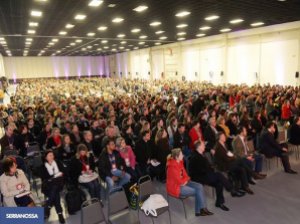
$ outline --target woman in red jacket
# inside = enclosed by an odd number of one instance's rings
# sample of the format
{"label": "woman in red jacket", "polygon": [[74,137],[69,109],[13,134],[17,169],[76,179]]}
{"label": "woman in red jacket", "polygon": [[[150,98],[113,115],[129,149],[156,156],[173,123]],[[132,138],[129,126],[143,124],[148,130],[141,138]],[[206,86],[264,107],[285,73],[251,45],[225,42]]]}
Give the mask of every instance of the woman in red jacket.
{"label": "woman in red jacket", "polygon": [[200,125],[200,122],[197,120],[196,119],[193,123],[193,127],[191,128],[189,132],[190,142],[189,146],[192,150],[196,148],[194,146],[195,142],[201,141],[205,141],[204,140],[202,132]]}
{"label": "woman in red jacket", "polygon": [[190,181],[190,177],[187,174],[183,164],[183,155],[180,148],[175,148],[168,157],[167,166],[167,179],[166,183],[167,193],[172,196],[177,198],[181,197],[185,197],[194,196],[195,198],[195,216],[202,216],[213,215],[206,207],[206,201],[203,190],[203,186],[198,183]]}
{"label": "woman in red jacket", "polygon": [[285,100],[282,106],[281,113],[281,117],[283,121],[289,121],[289,120],[291,116],[291,111],[290,104],[289,100]]}

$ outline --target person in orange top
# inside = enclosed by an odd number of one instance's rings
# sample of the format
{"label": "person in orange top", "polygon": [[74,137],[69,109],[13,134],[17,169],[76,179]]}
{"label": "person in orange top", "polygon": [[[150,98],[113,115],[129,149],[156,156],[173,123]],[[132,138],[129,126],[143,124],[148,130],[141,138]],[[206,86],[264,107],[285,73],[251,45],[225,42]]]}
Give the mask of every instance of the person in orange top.
{"label": "person in orange top", "polygon": [[290,101],[289,100],[285,100],[282,106],[281,111],[281,116],[282,120],[287,121],[290,119],[291,115]]}
{"label": "person in orange top", "polygon": [[202,185],[198,183],[190,181],[190,178],[187,174],[183,164],[183,155],[180,148],[176,148],[171,151],[171,155],[168,156],[167,165],[167,172],[166,189],[168,194],[174,197],[186,197],[195,196],[195,216],[201,216],[214,215],[206,207],[206,201]]}

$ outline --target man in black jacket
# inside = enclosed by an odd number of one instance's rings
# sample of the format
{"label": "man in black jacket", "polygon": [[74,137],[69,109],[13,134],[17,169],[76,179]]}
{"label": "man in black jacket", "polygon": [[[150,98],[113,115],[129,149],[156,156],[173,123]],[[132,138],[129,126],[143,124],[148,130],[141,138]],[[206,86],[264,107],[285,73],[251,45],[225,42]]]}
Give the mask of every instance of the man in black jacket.
{"label": "man in black jacket", "polygon": [[213,149],[217,141],[217,136],[218,132],[216,128],[216,118],[214,117],[210,117],[209,119],[209,123],[205,129],[204,134],[204,138],[207,143],[206,146],[206,151],[208,152]]}
{"label": "man in black jacket", "polygon": [[267,122],[266,128],[262,133],[260,137],[259,142],[261,153],[265,155],[267,158],[278,157],[281,159],[284,169],[285,172],[291,174],[297,174],[297,172],[291,169],[289,160],[289,156],[290,152],[288,152],[287,146],[283,144],[279,144],[275,139],[274,137],[275,129],[275,125],[273,122],[269,122],[268,124]]}
{"label": "man in black jacket", "polygon": [[195,145],[195,149],[192,153],[189,162],[189,173],[191,180],[202,184],[211,186],[216,189],[216,201],[215,205],[225,211],[230,211],[224,204],[225,201],[223,193],[223,188],[230,192],[233,197],[240,197],[245,194],[234,190],[233,186],[225,176],[219,172],[215,172],[209,162],[204,155],[204,151],[205,147],[204,142],[197,142]]}
{"label": "man in black jacket", "polygon": [[189,142],[190,141],[189,138],[187,131],[186,133],[186,128],[184,124],[182,123],[181,122],[178,126],[178,128],[174,135],[174,148],[178,148],[182,149],[184,155],[187,156],[190,154],[190,149],[188,148]]}
{"label": "man in black jacket", "polygon": [[125,162],[122,158],[119,153],[116,149],[114,140],[110,139],[107,143],[106,147],[102,152],[99,158],[98,165],[99,172],[101,179],[105,180],[108,186],[109,191],[111,192],[120,187],[121,187],[126,184],[130,181],[131,177],[128,173],[125,172],[125,166],[126,168]]}
{"label": "man in black jacket", "polygon": [[150,161],[151,160],[153,151],[151,141],[150,142],[151,135],[149,129],[148,131],[144,131],[141,135],[141,139],[138,141],[137,142],[135,147],[134,152],[136,156],[136,160],[138,164],[138,166],[143,176],[149,173]]}

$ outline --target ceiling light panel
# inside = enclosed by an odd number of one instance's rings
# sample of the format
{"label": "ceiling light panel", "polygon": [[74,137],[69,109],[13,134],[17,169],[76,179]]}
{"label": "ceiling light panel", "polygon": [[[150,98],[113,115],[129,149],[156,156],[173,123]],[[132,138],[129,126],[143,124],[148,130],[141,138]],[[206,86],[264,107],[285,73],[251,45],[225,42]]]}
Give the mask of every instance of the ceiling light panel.
{"label": "ceiling light panel", "polygon": [[78,14],[73,18],[76,20],[84,20],[86,17],[86,15],[82,14]]}
{"label": "ceiling light panel", "polygon": [[231,20],[230,23],[232,24],[236,24],[240,23],[244,21],[245,20],[239,18],[237,19]]}
{"label": "ceiling light panel", "polygon": [[137,7],[132,10],[138,12],[143,12],[144,11],[149,8],[148,7],[148,6],[145,5],[141,5]]}
{"label": "ceiling light panel", "polygon": [[124,21],[124,19],[120,17],[117,17],[113,19],[112,22],[115,23],[119,23],[123,21]]}
{"label": "ceiling light panel", "polygon": [[100,6],[103,2],[103,0],[91,0],[88,5],[88,6],[92,7],[96,7]]}
{"label": "ceiling light panel", "polygon": [[42,12],[37,10],[32,10],[31,12],[31,16],[36,17],[41,17],[42,16]]}
{"label": "ceiling light panel", "polygon": [[178,13],[177,12],[176,17],[184,17],[191,14],[189,11],[182,11]]}
{"label": "ceiling light panel", "polygon": [[217,15],[211,15],[207,17],[204,19],[207,21],[211,21],[221,18]]}

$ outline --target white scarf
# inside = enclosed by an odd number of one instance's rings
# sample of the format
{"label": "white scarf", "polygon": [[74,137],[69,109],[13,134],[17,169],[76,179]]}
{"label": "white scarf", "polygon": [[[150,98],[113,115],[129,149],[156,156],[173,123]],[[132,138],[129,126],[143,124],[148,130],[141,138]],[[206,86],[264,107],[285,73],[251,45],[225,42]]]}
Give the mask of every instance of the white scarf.
{"label": "white scarf", "polygon": [[45,162],[45,166],[50,176],[52,176],[60,172],[59,171],[59,170],[56,162],[54,160],[51,165],[47,162]]}

